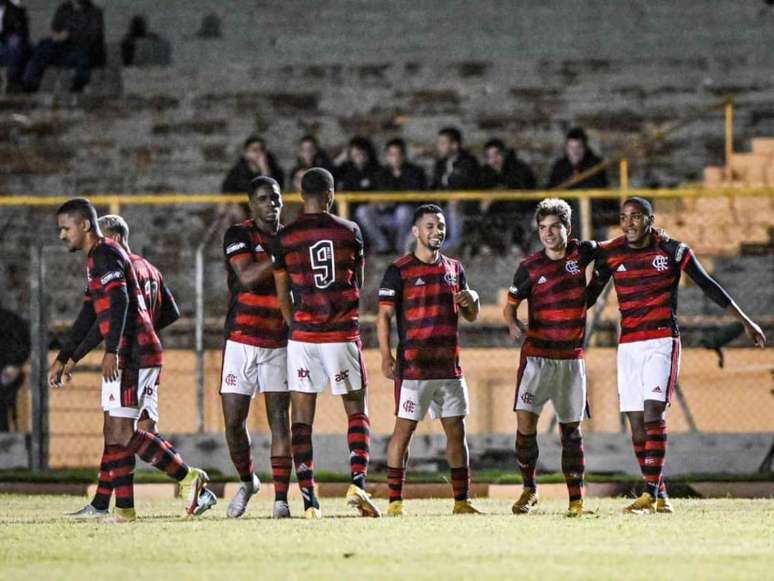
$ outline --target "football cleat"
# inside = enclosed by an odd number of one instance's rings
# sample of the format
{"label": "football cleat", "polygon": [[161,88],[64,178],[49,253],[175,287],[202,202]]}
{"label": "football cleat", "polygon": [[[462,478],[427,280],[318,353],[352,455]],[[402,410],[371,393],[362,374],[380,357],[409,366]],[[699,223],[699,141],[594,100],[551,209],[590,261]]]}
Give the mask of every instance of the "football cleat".
{"label": "football cleat", "polygon": [[311,506],[306,509],[304,514],[304,518],[308,520],[317,520],[322,519],[321,509],[316,507]]}
{"label": "football cleat", "polygon": [[199,516],[217,504],[217,497],[213,492],[206,488],[202,488],[198,498],[196,506],[191,514],[194,516]]}
{"label": "football cleat", "polygon": [[455,500],[453,509],[452,514],[456,515],[465,514],[482,514],[484,513],[473,505],[470,499],[465,500]]}
{"label": "football cleat", "polygon": [[568,510],[566,514],[567,518],[579,518],[586,514],[591,514],[591,511],[585,511],[583,504],[583,499],[576,500],[570,501]]}
{"label": "football cleat", "polygon": [[353,484],[351,484],[346,494],[346,500],[348,505],[358,510],[361,516],[379,518],[381,514],[378,508],[371,499],[369,494],[361,488]]}
{"label": "football cleat", "polygon": [[512,506],[512,513],[516,515],[523,514],[528,514],[538,502],[539,498],[536,490],[525,488],[520,497],[516,500]]}
{"label": "football cleat", "polygon": [[648,492],[644,492],[632,503],[623,509],[625,513],[642,515],[655,513],[656,509],[656,502],[652,495]]}
{"label": "football cleat", "polygon": [[674,509],[668,497],[659,497],[656,501],[656,513],[670,514],[674,513]]}
{"label": "football cleat", "polygon": [[279,500],[275,500],[273,505],[272,516],[273,519],[281,519],[290,518],[291,516],[290,510],[287,501]]}
{"label": "football cleat", "polygon": [[105,524],[123,524],[136,521],[136,513],[134,508],[122,508],[114,507],[112,516],[104,520]]}
{"label": "football cleat", "polygon": [[95,508],[92,504],[88,504],[77,511],[64,514],[69,518],[77,520],[84,520],[108,517],[110,513],[109,509],[102,510]]}
{"label": "football cleat", "polygon": [[242,516],[246,510],[248,502],[252,496],[259,492],[261,488],[261,484],[257,475],[253,474],[251,482],[243,482],[236,494],[229,504],[227,510],[227,518],[238,518]]}
{"label": "football cleat", "polygon": [[388,517],[400,517],[404,515],[403,506],[403,500],[396,500],[389,502],[388,506],[387,513],[386,513]]}
{"label": "football cleat", "polygon": [[199,468],[189,467],[188,474],[179,482],[180,492],[180,496],[184,499],[186,514],[193,515],[197,507],[199,497],[202,490],[206,485],[209,480],[207,473]]}

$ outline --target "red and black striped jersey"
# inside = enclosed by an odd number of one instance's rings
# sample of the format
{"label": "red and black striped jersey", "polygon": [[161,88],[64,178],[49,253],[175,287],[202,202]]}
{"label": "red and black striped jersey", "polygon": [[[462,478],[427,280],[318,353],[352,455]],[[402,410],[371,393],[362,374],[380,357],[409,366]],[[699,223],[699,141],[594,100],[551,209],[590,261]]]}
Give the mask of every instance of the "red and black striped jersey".
{"label": "red and black striped jersey", "polygon": [[108,238],[100,238],[88,255],[86,268],[87,280],[87,290],[83,300],[92,304],[102,337],[108,338],[111,330],[111,300],[109,294],[112,289],[125,286],[129,302],[123,330],[118,346],[119,369],[133,369],[159,367],[163,364],[163,353],[160,341],[154,329],[129,256],[119,244]]}
{"label": "red and black striped jersey", "polygon": [[612,275],[618,299],[621,318],[621,332],[619,342],[624,343],[658,338],[679,336],[677,317],[678,286],[682,272],[694,258],[691,249],[686,245],[674,240],[664,241],[652,235],[650,244],[644,248],[636,249],[629,246],[624,235],[601,245],[595,265],[594,285],[603,285]]}
{"label": "red and black striped jersey", "polygon": [[274,237],[261,231],[252,219],[231,226],[225,234],[223,246],[226,263],[228,288],[230,292],[228,312],[226,319],[225,333],[228,340],[264,348],[278,348],[287,346],[288,330],[279,307],[274,279],[270,272],[267,279],[249,290],[242,286],[231,262],[237,256],[250,255],[256,263],[271,261],[271,247],[274,243]]}
{"label": "red and black striped jersey", "polygon": [[174,301],[173,297],[165,285],[162,274],[155,266],[142,256],[130,252],[129,257],[135,272],[140,290],[143,296],[148,313],[155,329],[159,331],[158,321],[167,301]]}
{"label": "red and black striped jersey", "polygon": [[508,303],[515,304],[526,299],[528,303],[528,333],[522,349],[522,355],[555,359],[570,359],[583,357],[583,345],[586,321],[586,266],[595,259],[598,249],[597,242],[568,240],[565,257],[554,261],[543,251],[533,254],[523,260],[518,267],[508,294]]}
{"label": "red and black striped jersey", "polygon": [[278,234],[273,256],[275,271],[287,272],[293,299],[293,313],[290,328],[290,338],[295,341],[321,343],[354,341],[359,339],[359,279],[364,259],[362,234],[357,224],[327,213],[306,213],[301,215]]}
{"label": "red and black striped jersey", "polygon": [[462,265],[458,260],[441,255],[435,263],[427,264],[412,254],[397,259],[386,270],[378,292],[380,305],[394,305],[396,317],[399,341],[397,349],[397,377],[404,379],[444,379],[461,377],[463,373],[459,356],[460,352],[458,326],[459,306],[454,303],[454,294],[469,288]]}

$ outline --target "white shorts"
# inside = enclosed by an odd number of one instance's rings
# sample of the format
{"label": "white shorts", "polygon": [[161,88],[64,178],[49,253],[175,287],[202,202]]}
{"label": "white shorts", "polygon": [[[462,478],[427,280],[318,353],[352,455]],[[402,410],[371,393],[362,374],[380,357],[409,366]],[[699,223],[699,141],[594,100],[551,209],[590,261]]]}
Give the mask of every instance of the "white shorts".
{"label": "white shorts", "polygon": [[468,389],[464,378],[451,378],[447,379],[415,380],[396,380],[396,413],[397,417],[418,422],[422,420],[429,410],[432,419],[451,417],[467,416],[469,412],[469,406]]}
{"label": "white shorts", "polygon": [[[101,403],[103,410],[108,412],[111,417],[131,418],[137,420],[145,412],[150,419],[158,424],[159,418],[158,393],[160,368],[144,368],[137,370],[131,370],[119,369],[118,379],[114,381],[102,381],[101,398]],[[138,403],[137,407],[122,407],[121,402],[121,386],[124,381],[132,382],[132,388],[136,389]]]}
{"label": "white shorts", "polygon": [[619,344],[617,354],[617,369],[620,412],[644,411],[644,400],[653,400],[669,403],[678,379],[681,354],[680,338],[667,337]]}
{"label": "white shorts", "polygon": [[584,359],[556,359],[528,356],[522,360],[518,375],[514,411],[527,411],[539,415],[549,399],[553,404],[557,419],[561,423],[572,423],[582,421],[586,415],[587,407],[587,383],[585,363]]}
{"label": "white shorts", "polygon": [[326,385],[330,384],[332,393],[337,396],[363,389],[368,383],[359,342],[315,343],[292,341],[288,343],[287,354],[287,376],[290,390],[308,393],[321,393]]}
{"label": "white shorts", "polygon": [[220,394],[239,394],[254,398],[257,392],[288,392],[287,369],[287,349],[283,347],[279,348],[264,348],[227,340],[224,348]]}

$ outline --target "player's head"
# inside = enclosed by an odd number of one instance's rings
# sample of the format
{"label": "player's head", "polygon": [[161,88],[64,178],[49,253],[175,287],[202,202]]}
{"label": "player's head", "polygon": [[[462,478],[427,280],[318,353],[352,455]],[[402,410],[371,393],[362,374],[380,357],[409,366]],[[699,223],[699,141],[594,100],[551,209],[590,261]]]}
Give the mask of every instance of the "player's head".
{"label": "player's head", "polygon": [[252,218],[257,222],[262,222],[270,226],[276,226],[279,222],[280,215],[283,205],[281,189],[278,182],[273,178],[266,176],[258,176],[250,182],[249,204]]}
{"label": "player's head", "polygon": [[566,247],[569,234],[571,231],[571,226],[572,210],[568,203],[563,200],[556,198],[548,198],[543,200],[538,204],[535,215],[539,238],[546,250],[559,251]]}
{"label": "player's head", "polygon": [[129,228],[127,222],[119,215],[110,214],[99,217],[98,222],[99,227],[103,235],[114,240],[123,246],[128,250],[129,236]]}
{"label": "player's head", "polygon": [[647,237],[654,222],[653,206],[647,199],[637,196],[627,198],[622,204],[619,216],[620,224],[628,243],[635,245],[644,241]]}
{"label": "player's head", "polygon": [[332,175],[328,170],[318,167],[314,167],[306,171],[301,180],[301,195],[305,202],[310,201],[314,201],[318,202],[324,211],[329,211],[334,199],[334,180]]}
{"label": "player's head", "polygon": [[421,247],[433,251],[439,251],[446,237],[446,224],[444,215],[442,210],[437,204],[425,204],[420,206],[415,210],[412,231],[417,241],[417,248]]}
{"label": "player's head", "polygon": [[438,154],[441,158],[447,158],[457,153],[462,146],[462,142],[463,140],[461,131],[455,127],[445,127],[439,131],[436,146]]}
{"label": "player's head", "polygon": [[60,206],[57,211],[57,221],[59,232],[59,238],[64,242],[70,252],[82,250],[85,246],[90,235],[98,238],[101,234],[98,223],[96,210],[89,200],[85,198],[73,198]]}

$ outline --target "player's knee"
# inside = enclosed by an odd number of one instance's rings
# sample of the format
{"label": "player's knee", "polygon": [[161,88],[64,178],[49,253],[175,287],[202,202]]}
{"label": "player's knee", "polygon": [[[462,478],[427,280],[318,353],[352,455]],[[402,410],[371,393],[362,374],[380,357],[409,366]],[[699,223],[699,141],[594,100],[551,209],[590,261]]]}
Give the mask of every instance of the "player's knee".
{"label": "player's knee", "polygon": [[563,444],[574,444],[582,441],[582,432],[579,424],[560,424],[561,434],[561,439]]}

